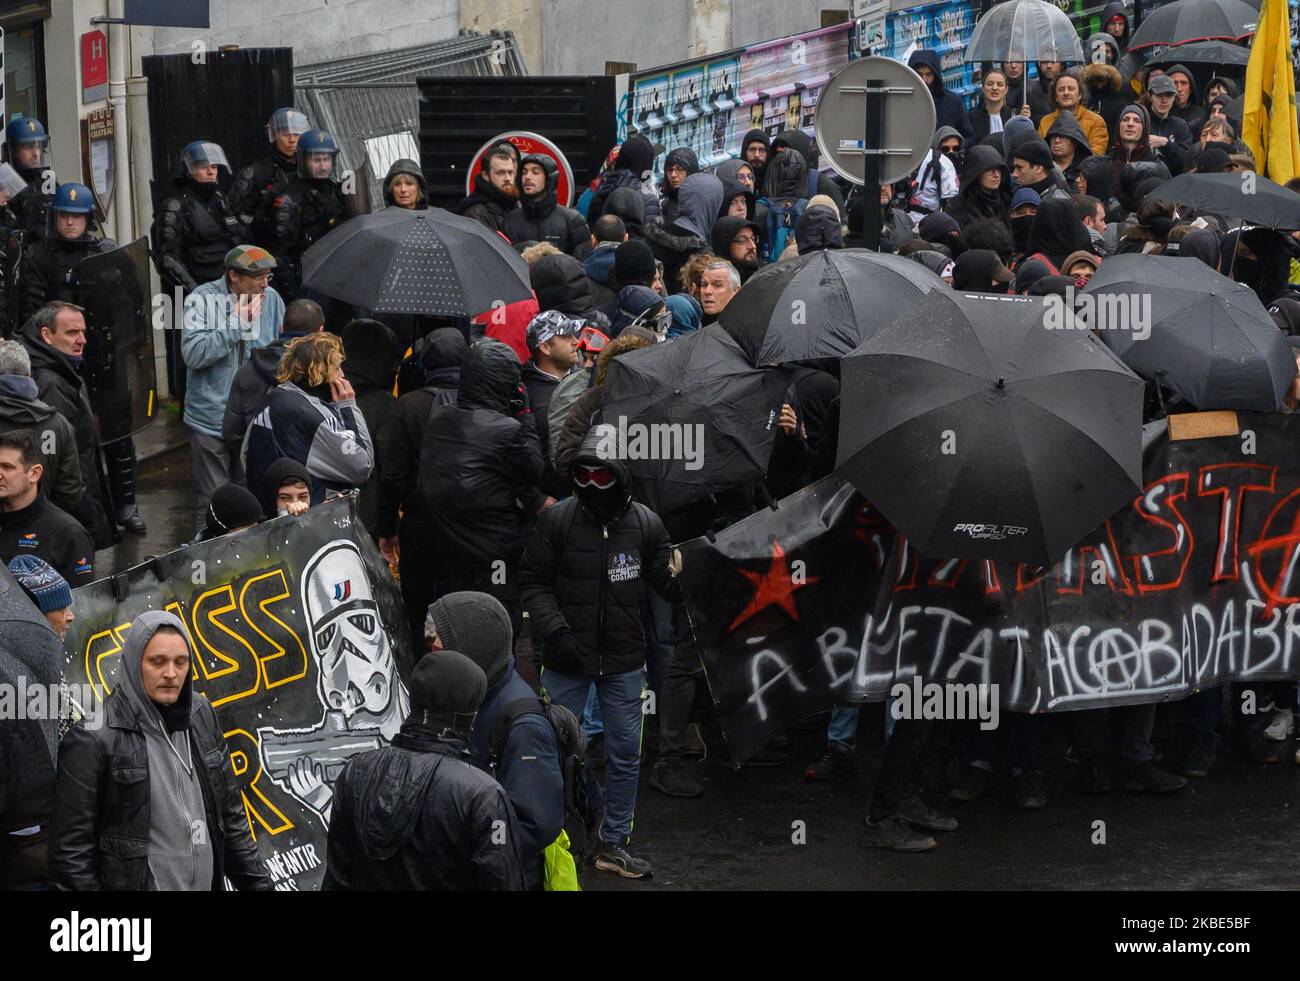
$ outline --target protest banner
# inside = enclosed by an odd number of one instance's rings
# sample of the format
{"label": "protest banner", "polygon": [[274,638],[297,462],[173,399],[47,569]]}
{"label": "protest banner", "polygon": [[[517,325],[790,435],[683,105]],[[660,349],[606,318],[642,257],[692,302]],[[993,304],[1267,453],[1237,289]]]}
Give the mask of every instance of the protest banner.
{"label": "protest banner", "polygon": [[213,704],[224,733],[234,775],[257,847],[277,890],[314,890],[323,878],[332,785],[350,756],[386,745],[397,732],[410,707],[402,676],[409,676],[413,653],[398,588],[359,519],[356,494],[312,508],[299,517],[282,517],[218,539],[184,548],[73,591],[74,622],[65,640],[64,676],[70,684],[90,684],[98,697],[105,697],[116,685],[123,641],[135,616],[148,610],[167,609],[185,621],[193,642],[192,685]]}
{"label": "protest banner", "polygon": [[1284,414],[1230,413],[1230,435],[1178,440],[1162,430],[1146,447],[1142,492],[1049,569],[1002,562],[926,558],[916,554],[850,486],[831,476],[717,534],[683,544],[683,585],[721,726],[738,760],[753,752],[770,734],[820,710],[855,699],[884,700],[896,684],[994,685],[1004,710],[1038,713],[1169,700],[1227,682],[1290,679],[1300,676],[1300,460],[1296,455],[1300,418]]}

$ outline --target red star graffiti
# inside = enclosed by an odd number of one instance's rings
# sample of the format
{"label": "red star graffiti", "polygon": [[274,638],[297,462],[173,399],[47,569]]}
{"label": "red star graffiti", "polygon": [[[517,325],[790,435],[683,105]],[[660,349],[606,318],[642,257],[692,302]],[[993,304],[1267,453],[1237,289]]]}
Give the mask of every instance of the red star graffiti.
{"label": "red star graffiti", "polygon": [[778,606],[794,621],[800,618],[793,599],[793,592],[802,586],[817,582],[819,577],[808,577],[799,582],[795,582],[787,561],[786,554],[779,541],[774,539],[772,543],[772,556],[769,568],[765,573],[752,572],[742,569],[737,571],[756,586],[755,593],[751,601],[734,620],[728,629],[733,630],[742,622],[770,606]]}

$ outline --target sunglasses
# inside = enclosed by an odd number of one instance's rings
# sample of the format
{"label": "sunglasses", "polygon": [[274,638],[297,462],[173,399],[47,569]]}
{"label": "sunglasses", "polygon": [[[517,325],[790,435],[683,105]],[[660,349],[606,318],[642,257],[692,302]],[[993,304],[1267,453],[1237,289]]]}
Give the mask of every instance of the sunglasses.
{"label": "sunglasses", "polygon": [[577,487],[593,487],[604,490],[615,484],[616,476],[611,468],[605,467],[593,467],[581,465],[574,465],[574,481]]}

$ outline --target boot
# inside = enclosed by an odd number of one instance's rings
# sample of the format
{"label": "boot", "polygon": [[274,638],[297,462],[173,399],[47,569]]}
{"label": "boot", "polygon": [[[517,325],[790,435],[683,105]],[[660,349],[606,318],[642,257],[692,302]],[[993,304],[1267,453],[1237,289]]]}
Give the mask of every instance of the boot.
{"label": "boot", "polygon": [[146,526],[139,512],[136,501],[134,472],[135,452],[133,441],[128,437],[105,445],[104,450],[109,480],[112,513],[116,523],[132,534],[145,534]]}

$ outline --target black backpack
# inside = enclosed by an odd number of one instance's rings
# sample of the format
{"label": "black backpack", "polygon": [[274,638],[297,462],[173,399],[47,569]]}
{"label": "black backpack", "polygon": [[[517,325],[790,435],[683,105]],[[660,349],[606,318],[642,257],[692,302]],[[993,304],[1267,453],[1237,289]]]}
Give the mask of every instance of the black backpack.
{"label": "black backpack", "polygon": [[564,829],[569,838],[571,852],[579,872],[584,868],[589,851],[589,843],[593,842],[599,817],[591,806],[587,790],[586,736],[577,717],[569,709],[542,696],[531,696],[510,701],[503,707],[489,738],[489,767],[495,777],[509,731],[515,720],[523,715],[534,714],[545,717],[555,733],[565,795],[565,816]]}

